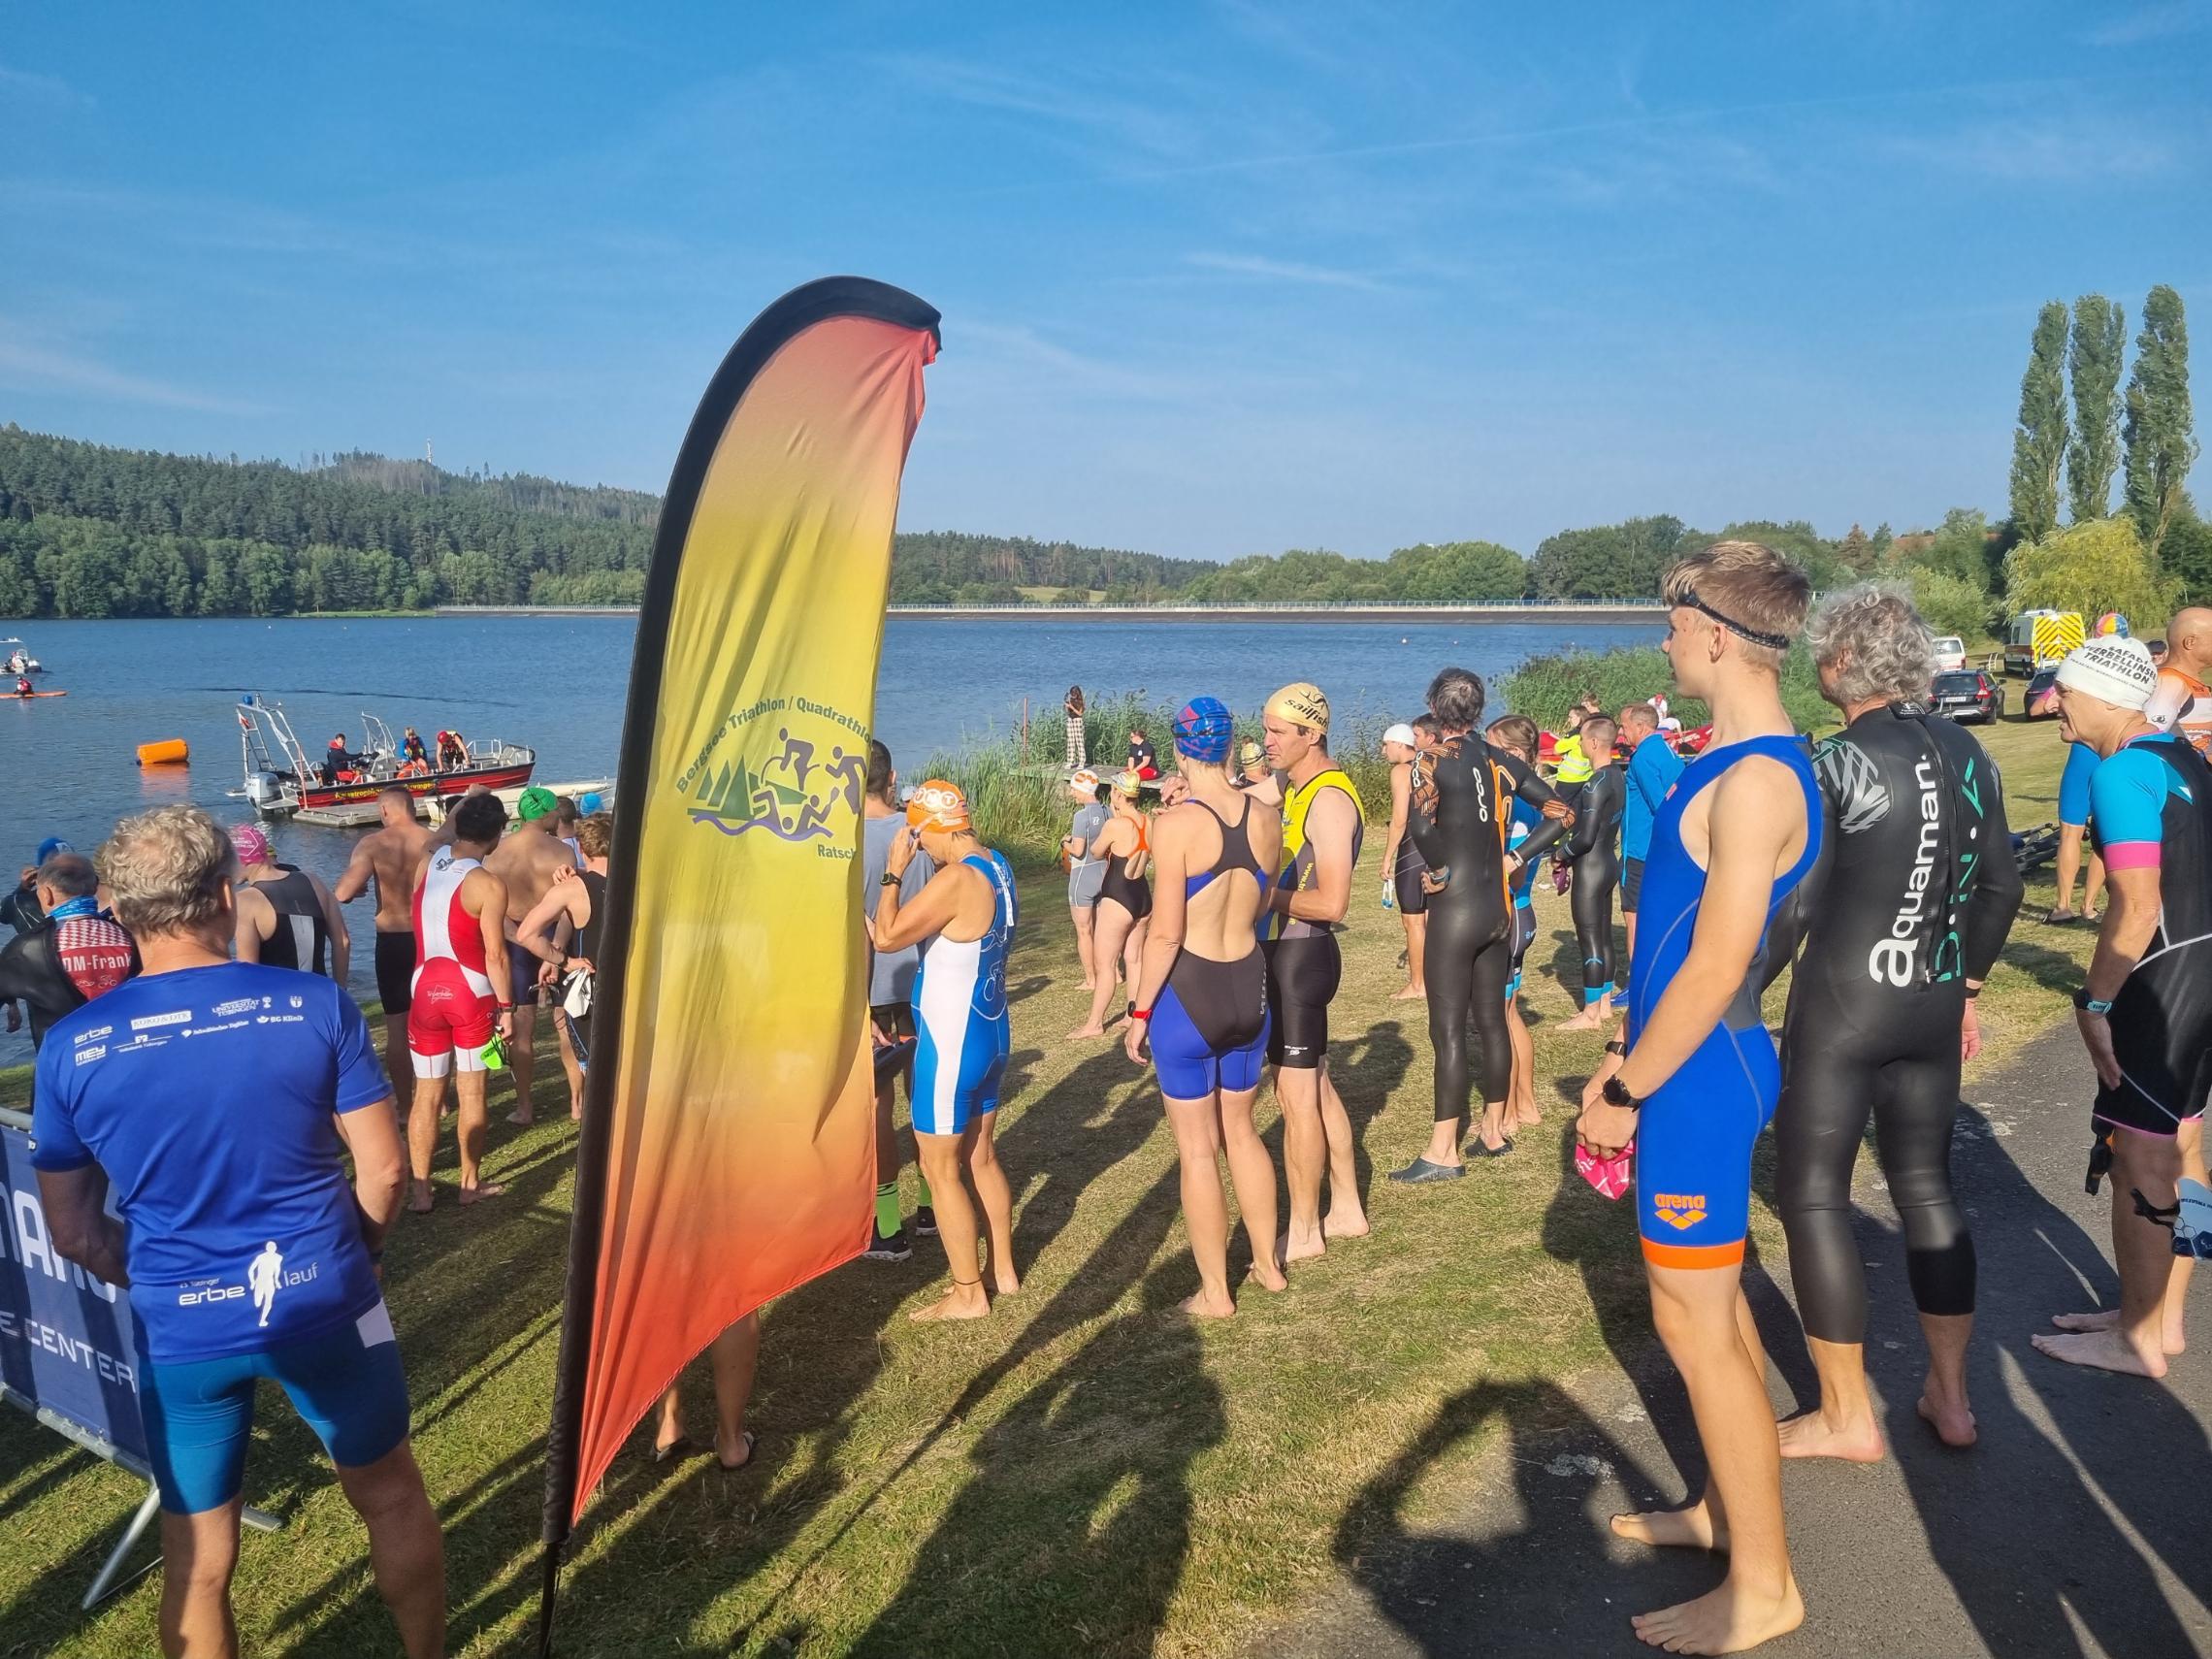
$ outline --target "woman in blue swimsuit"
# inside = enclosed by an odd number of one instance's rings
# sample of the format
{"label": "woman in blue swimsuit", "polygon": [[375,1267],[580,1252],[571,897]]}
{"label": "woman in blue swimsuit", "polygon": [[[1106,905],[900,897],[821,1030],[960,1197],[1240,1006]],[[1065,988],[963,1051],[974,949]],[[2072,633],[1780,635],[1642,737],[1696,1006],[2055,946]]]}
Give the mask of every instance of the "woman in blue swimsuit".
{"label": "woman in blue swimsuit", "polygon": [[1178,1146],[1183,1204],[1201,1281],[1200,1290],[1182,1305],[1191,1315],[1220,1318],[1234,1313],[1226,1267],[1228,1217],[1217,1166],[1223,1148],[1252,1253],[1252,1277],[1272,1291],[1286,1286],[1278,1257],[1275,1169],[1252,1120],[1269,1037],[1265,968],[1255,933],[1263,900],[1283,859],[1280,811],[1233,786],[1227,767],[1234,730],[1228,708],[1213,698],[1197,698],[1179,714],[1173,732],[1178,767],[1188,793],[1155,819],[1152,837],[1156,879],[1153,912],[1124,1049],[1140,1064],[1147,1037]]}

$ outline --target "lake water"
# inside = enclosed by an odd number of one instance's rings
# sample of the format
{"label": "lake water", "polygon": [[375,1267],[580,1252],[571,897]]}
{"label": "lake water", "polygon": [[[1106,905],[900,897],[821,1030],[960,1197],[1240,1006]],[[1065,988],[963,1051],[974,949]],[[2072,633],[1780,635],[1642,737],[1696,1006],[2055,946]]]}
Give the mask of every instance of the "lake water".
{"label": "lake water", "polygon": [[[238,729],[232,706],[244,692],[282,703],[310,752],[341,731],[359,742],[364,710],[426,733],[450,726],[474,740],[502,736],[536,747],[540,779],[613,776],[635,626],[630,617],[451,619],[122,621],[0,625],[0,634],[17,633],[48,667],[39,687],[70,694],[26,703],[0,698],[0,879],[10,880],[47,834],[91,849],[121,815],[152,805],[191,800],[233,822],[245,820]],[[1494,679],[1535,654],[1657,641],[1663,625],[1320,622],[1235,624],[890,620],[879,677],[875,729],[911,776],[931,752],[1014,729],[1027,698],[1032,718],[1055,719],[1071,681],[1095,694],[1136,690],[1166,703],[1205,692],[1249,712],[1282,682],[1308,679],[1327,690],[1340,718],[1412,716],[1435,669],[1453,663]],[[286,824],[274,832],[279,858],[334,880],[358,832]],[[137,768],[137,745],[176,736],[191,744],[190,767]],[[0,1036],[0,1065],[28,1058],[27,1040]],[[357,992],[373,994],[366,950],[357,952]],[[352,917],[360,933],[372,926],[366,901]]]}

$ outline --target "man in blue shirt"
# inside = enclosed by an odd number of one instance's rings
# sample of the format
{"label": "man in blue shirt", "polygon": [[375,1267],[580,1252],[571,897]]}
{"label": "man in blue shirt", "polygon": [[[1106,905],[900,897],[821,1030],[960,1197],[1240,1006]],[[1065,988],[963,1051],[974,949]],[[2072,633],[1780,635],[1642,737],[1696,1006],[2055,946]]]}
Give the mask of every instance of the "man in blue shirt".
{"label": "man in blue shirt", "polygon": [[2183,1315],[2193,1254],[2177,1254],[2173,1227],[2180,1177],[2206,1182],[2201,1124],[2212,1081],[2212,765],[2174,733],[2157,732],[2142,712],[2156,685],[2156,670],[2141,641],[2104,635],[2069,653],[2057,674],[2062,736],[2091,746],[2100,758],[2090,784],[2090,822],[2106,868],[2108,900],[2096,950],[2075,1003],[2081,1034],[2098,1076],[2089,1190],[2108,1172],[2113,1186],[2113,1246],[2121,1291],[2118,1309],[2053,1318],[2063,1334],[2033,1337],[2038,1351],[2069,1363],[2157,1378],[2183,1346]]}
{"label": "man in blue shirt", "polygon": [[1658,732],[1658,712],[1649,702],[1624,706],[1619,712],[1620,747],[1631,755],[1626,771],[1626,801],[1622,819],[1622,875],[1620,896],[1631,961],[1634,957],[1639,901],[1643,873],[1657,811],[1685,766],[1666,737]]}
{"label": "man in blue shirt", "polygon": [[[234,856],[225,831],[200,809],[174,805],[123,821],[98,860],[117,919],[140,946],[142,974],[54,1023],[37,1061],[33,1157],[54,1247],[87,1272],[129,1290],[138,1348],[140,1403],[161,1501],[164,1572],[160,1639],[167,1654],[236,1652],[228,1590],[237,1560],[244,1471],[258,1379],[276,1381],[326,1446],[348,1499],[369,1524],[373,1569],[410,1659],[443,1652],[444,1570],[439,1525],[409,1447],[407,1388],[375,1262],[400,1200],[404,1162],[391,1091],[361,1014],[334,981],[293,970],[228,960],[235,927]],[[357,1174],[347,1183],[342,1156],[350,1151]]]}
{"label": "man in blue shirt", "polygon": [[[2058,793],[2059,840],[2056,868],[2057,899],[2045,919],[2049,924],[2066,924],[2078,919],[2071,906],[2075,878],[2080,873],[2091,810],[2091,780],[2101,759],[2091,745],[2078,741],[2069,744]],[[2079,920],[2097,921],[2105,886],[2105,873],[2101,858],[2094,845],[2089,845],[2087,881]]]}

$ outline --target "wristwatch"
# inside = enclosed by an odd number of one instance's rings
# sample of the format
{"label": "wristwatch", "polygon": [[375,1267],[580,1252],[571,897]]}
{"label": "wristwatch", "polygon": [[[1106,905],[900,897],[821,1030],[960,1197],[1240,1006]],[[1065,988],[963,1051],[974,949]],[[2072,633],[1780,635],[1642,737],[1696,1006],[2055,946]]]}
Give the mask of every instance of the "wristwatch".
{"label": "wristwatch", "polygon": [[1633,1110],[1640,1110],[1642,1101],[1624,1087],[1616,1074],[1608,1078],[1602,1087],[1601,1097],[1608,1105]]}
{"label": "wristwatch", "polygon": [[2077,1010],[2100,1017],[2108,1016],[2113,1004],[2112,1000],[2090,998],[2085,988],[2075,992],[2072,998],[2073,1004]]}

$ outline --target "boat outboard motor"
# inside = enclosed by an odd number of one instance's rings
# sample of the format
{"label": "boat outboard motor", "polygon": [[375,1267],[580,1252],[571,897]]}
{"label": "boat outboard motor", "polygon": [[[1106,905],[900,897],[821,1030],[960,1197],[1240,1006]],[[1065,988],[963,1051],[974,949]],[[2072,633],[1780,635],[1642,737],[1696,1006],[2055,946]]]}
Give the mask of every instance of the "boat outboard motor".
{"label": "boat outboard motor", "polygon": [[255,808],[265,810],[274,809],[281,805],[283,797],[282,784],[276,773],[267,770],[256,770],[245,777],[245,796]]}

